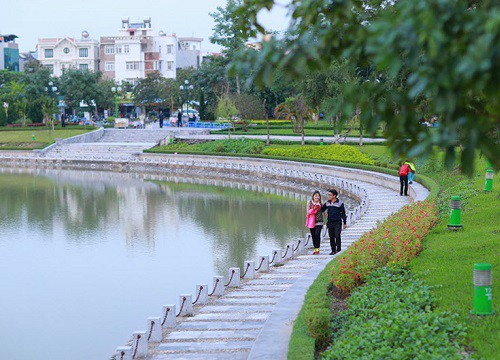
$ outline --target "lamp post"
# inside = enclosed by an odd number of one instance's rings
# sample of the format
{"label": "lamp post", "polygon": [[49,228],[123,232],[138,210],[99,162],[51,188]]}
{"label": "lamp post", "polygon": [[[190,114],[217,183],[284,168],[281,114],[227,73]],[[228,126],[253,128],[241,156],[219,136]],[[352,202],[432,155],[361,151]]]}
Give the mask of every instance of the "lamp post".
{"label": "lamp post", "polygon": [[112,87],[111,90],[114,95],[115,113],[115,118],[118,118],[118,93],[122,91],[122,88],[120,87]]}
{"label": "lamp post", "polygon": [[5,112],[6,116],[6,120],[8,116],[8,110],[9,104],[6,102],[4,102],[3,105]]}
{"label": "lamp post", "polygon": [[[45,91],[48,92],[50,98],[53,99],[58,89],[51,80],[48,83],[48,87],[45,87]],[[51,118],[52,128],[54,131],[54,115],[55,114],[51,113]],[[51,101],[51,108],[54,106]]]}
{"label": "lamp post", "polygon": [[[185,79],[184,84],[185,84],[184,86],[182,85],[179,87],[181,91],[184,90],[186,91],[186,114],[188,118],[188,122],[189,120],[189,115],[188,111],[189,101],[189,90],[193,90],[193,85],[189,85],[189,81]],[[182,105],[181,108],[182,110]]]}

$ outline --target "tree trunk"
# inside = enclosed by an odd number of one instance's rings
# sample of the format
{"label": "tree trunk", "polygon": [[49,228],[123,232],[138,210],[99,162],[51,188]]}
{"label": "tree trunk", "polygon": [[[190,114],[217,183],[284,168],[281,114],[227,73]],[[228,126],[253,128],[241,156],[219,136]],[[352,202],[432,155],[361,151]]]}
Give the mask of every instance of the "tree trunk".
{"label": "tree trunk", "polygon": [[240,82],[239,75],[237,74],[235,75],[236,79],[237,93],[239,95],[241,94],[240,87]]}
{"label": "tree trunk", "polygon": [[363,146],[363,127],[360,121],[359,132],[360,132],[359,145],[359,146]]}
{"label": "tree trunk", "polygon": [[301,145],[305,145],[305,129],[304,131],[305,125],[305,119],[303,118],[301,118],[301,136],[302,140],[301,141]]}
{"label": "tree trunk", "polygon": [[263,108],[266,121],[266,136],[267,134],[266,142],[266,146],[269,146],[270,144],[270,134],[269,121],[268,114],[266,110],[266,99],[264,99],[263,104]]}

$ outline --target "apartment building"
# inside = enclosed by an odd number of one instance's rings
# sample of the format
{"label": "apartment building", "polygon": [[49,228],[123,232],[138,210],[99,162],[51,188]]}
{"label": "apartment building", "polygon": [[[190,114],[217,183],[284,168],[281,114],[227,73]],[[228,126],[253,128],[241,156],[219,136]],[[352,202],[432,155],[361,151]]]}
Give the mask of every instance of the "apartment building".
{"label": "apartment building", "polygon": [[39,38],[37,45],[38,59],[43,66],[47,67],[54,76],[61,76],[64,70],[70,68],[93,71],[98,71],[99,55],[99,44],[97,40],[91,39],[87,31],[83,31],[80,39],[68,37],[58,38]]}
{"label": "apartment building", "polygon": [[20,71],[19,60],[19,50],[18,45],[14,40],[19,37],[13,34],[0,34],[0,70]]}
{"label": "apartment building", "polygon": [[100,46],[100,69],[103,73],[103,77],[121,83],[125,81],[133,85],[137,83],[137,79],[145,78],[149,72],[158,71],[166,78],[175,78],[176,74],[176,39],[174,35],[167,35],[161,30],[156,36],[151,26],[151,18],[146,18],[139,22],[130,22],[129,18],[122,18],[122,26],[117,36],[109,36],[101,37]]}

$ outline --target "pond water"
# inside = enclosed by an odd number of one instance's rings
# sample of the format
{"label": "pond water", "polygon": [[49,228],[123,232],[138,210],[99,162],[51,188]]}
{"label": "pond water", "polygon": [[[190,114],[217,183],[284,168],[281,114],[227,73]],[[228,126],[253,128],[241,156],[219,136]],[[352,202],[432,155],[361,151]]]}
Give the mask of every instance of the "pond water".
{"label": "pond water", "polygon": [[260,255],[269,255],[274,248],[283,248],[286,243],[304,235],[304,202],[243,189],[146,180],[134,174],[44,170],[19,172],[0,168],[0,359],[17,360],[108,359],[117,346],[125,345],[134,330],[146,330],[146,317],[160,316],[163,303],[178,303],[180,293],[194,293],[196,284],[208,283],[211,290],[213,275],[226,275],[229,267],[242,266],[245,260],[254,260]]}

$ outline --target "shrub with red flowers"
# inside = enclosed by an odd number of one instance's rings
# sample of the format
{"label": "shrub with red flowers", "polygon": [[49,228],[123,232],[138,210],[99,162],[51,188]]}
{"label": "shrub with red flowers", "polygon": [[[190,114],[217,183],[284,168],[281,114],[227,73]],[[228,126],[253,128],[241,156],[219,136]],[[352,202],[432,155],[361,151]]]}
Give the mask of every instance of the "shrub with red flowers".
{"label": "shrub with red flowers", "polygon": [[350,293],[353,288],[365,282],[366,277],[374,270],[392,264],[406,266],[421,250],[421,241],[438,220],[434,201],[429,201],[417,202],[407,206],[391,216],[377,227],[364,235],[355,243],[348,250],[332,267],[332,282],[341,292]]}

